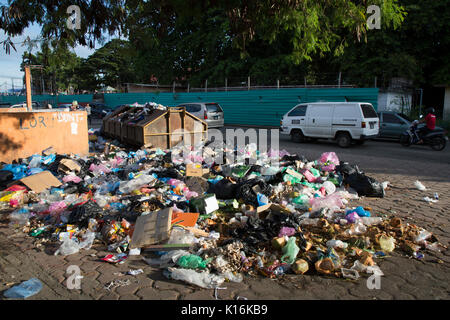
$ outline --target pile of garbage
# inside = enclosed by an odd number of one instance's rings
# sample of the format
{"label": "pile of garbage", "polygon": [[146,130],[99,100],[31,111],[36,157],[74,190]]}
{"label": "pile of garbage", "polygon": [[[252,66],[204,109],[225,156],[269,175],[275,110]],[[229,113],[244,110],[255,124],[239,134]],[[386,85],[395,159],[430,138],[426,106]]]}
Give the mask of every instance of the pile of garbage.
{"label": "pile of garbage", "polygon": [[[400,250],[419,259],[423,257],[422,250],[440,251],[440,245],[433,234],[415,225],[406,223],[397,217],[387,219],[368,207],[351,207],[351,201],[363,196],[384,198],[389,182],[381,183],[363,173],[357,166],[341,162],[335,153],[329,151],[314,161],[283,151],[258,152],[255,145],[247,145],[244,149],[224,147],[224,154],[234,153],[241,162],[228,164],[206,163],[204,154],[215,154],[215,149],[208,143],[188,149],[181,145],[168,150],[145,148],[132,151],[113,141],[107,142],[97,133],[90,132],[92,147],[103,151],[86,157],[56,154],[50,149],[13,164],[5,164],[0,171],[0,210],[9,214],[10,225],[38,239],[40,245],[57,242],[58,248],[54,254],[69,255],[90,248],[95,244],[106,246],[111,253],[101,260],[108,263],[125,263],[129,255],[140,255],[150,265],[161,268],[166,277],[187,282],[205,288],[215,288],[225,281],[242,281],[245,274],[276,278],[286,274],[308,274],[329,275],[356,280],[364,274],[383,274],[376,262],[395,250]],[[271,165],[276,158],[279,166]]]}

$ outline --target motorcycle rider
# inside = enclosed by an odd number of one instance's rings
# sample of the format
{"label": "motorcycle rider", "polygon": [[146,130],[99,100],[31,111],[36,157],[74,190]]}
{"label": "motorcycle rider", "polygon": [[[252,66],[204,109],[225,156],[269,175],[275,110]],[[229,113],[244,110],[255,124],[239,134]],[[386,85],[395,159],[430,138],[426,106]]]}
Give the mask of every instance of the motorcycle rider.
{"label": "motorcycle rider", "polygon": [[422,144],[423,142],[423,137],[430,133],[431,132],[435,129],[436,119],[435,113],[435,109],[431,107],[426,110],[427,115],[422,119],[418,123],[422,123],[426,122],[426,126],[425,126],[419,130],[418,134],[421,140],[417,143]]}

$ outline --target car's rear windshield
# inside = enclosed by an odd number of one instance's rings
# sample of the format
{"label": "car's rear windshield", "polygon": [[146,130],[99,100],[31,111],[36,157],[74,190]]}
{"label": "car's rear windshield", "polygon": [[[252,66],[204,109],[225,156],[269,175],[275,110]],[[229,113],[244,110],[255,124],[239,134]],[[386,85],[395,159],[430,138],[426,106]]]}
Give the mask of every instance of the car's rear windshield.
{"label": "car's rear windshield", "polygon": [[187,105],[186,107],[186,111],[189,112],[200,112],[201,110],[201,106],[199,105]]}
{"label": "car's rear windshield", "polygon": [[223,112],[222,108],[216,103],[207,103],[206,105],[208,113],[209,112]]}
{"label": "car's rear windshield", "polygon": [[378,118],[378,116],[372,105],[368,104],[362,104],[361,107],[363,114],[364,118]]}

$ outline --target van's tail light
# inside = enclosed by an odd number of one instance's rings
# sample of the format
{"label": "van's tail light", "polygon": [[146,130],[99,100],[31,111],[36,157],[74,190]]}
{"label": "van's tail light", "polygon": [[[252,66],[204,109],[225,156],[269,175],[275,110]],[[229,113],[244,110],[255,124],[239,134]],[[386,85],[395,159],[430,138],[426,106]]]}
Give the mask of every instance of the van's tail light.
{"label": "van's tail light", "polygon": [[204,119],[208,119],[206,110],[204,113]]}
{"label": "van's tail light", "polygon": [[280,120],[280,126],[284,123],[282,122],[284,121]]}
{"label": "van's tail light", "polygon": [[361,128],[366,128],[366,122],[362,122],[361,124]]}

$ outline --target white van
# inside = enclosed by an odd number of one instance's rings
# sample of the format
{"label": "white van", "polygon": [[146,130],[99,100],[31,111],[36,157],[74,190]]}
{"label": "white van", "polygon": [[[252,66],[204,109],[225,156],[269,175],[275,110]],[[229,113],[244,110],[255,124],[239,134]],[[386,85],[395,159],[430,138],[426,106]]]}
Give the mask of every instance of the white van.
{"label": "white van", "polygon": [[319,102],[317,103],[305,103],[297,105],[283,116],[281,123],[280,133],[290,135],[292,140],[297,142],[301,142],[310,138],[316,138],[335,139],[340,147],[349,147],[353,141],[360,145],[367,139],[376,138],[379,134],[379,119],[377,114],[373,107],[370,103],[358,102]]}

